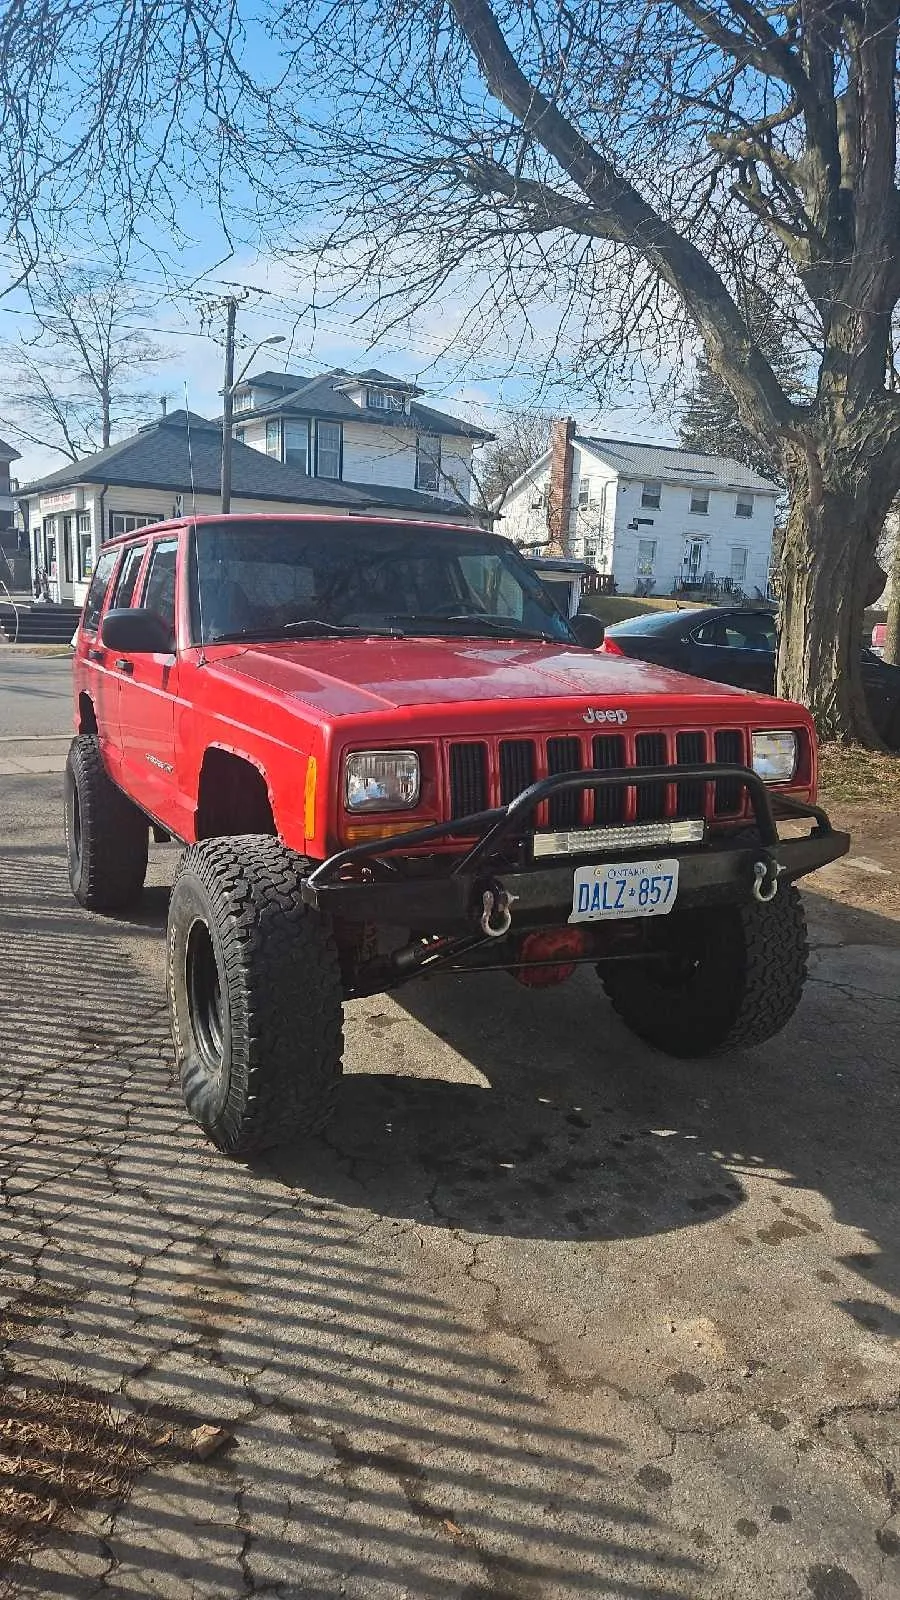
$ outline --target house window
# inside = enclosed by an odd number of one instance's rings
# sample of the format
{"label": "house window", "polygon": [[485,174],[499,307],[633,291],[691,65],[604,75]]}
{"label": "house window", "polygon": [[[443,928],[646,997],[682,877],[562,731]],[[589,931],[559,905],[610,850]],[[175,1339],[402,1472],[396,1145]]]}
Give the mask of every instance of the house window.
{"label": "house window", "polygon": [[746,579],[748,563],[748,548],[744,546],[731,548],[731,570],[730,574],[733,584],[743,584]]}
{"label": "house window", "polygon": [[285,420],[284,425],[284,462],[298,468],[304,473],[308,473],[308,452],[309,432],[308,423],[304,421],[293,421]]}
{"label": "house window", "polygon": [[233,397],[233,411],[236,413],[246,411],[252,409],[253,398],[251,389],[247,389],[235,393]]}
{"label": "house window", "polygon": [[740,518],[752,518],[754,511],[754,495],[751,493],[738,493],[736,500],[736,516]]}
{"label": "house window", "polygon": [[316,421],[316,456],[315,475],[322,478],[338,480],[342,477],[342,426],[338,423]]}
{"label": "house window", "polygon": [[657,551],[657,541],[653,539],[639,539],[638,546],[636,572],[638,577],[652,576],[654,574]]}
{"label": "house window", "polygon": [[698,514],[707,515],[709,511],[709,505],[710,491],[707,489],[693,489],[691,495],[690,510],[692,514]]}
{"label": "house window", "polygon": [[401,412],[405,410],[404,397],[401,393],[371,387],[367,392],[367,408],[372,409],[385,410],[395,412]]}
{"label": "house window", "polygon": [[166,516],[165,512],[154,514],[133,514],[117,512],[111,512],[110,517],[110,537],[117,537],[164,520]]}
{"label": "house window", "polygon": [[417,436],[416,481],[414,486],[420,490],[435,493],[440,490],[441,458],[441,439],[439,435],[422,434]]}
{"label": "house window", "polygon": [[90,512],[80,512],[77,518],[77,538],[78,572],[79,581],[86,581],[91,577],[93,569],[93,545]]}
{"label": "house window", "polygon": [[242,427],[235,429],[233,436],[236,442],[243,444],[246,442],[246,429]]}
{"label": "house window", "polygon": [[590,502],[590,478],[579,478],[578,507],[581,510],[588,509]]}
{"label": "house window", "polygon": [[595,542],[591,541],[585,541],[584,546],[584,559],[589,562],[593,563],[597,555],[597,546]]}
{"label": "house window", "polygon": [[532,485],[529,503],[529,510],[541,510],[547,505],[547,484],[541,485],[540,483]]}
{"label": "house window", "polygon": [[661,501],[661,481],[657,480],[643,481],[641,501],[642,508],[653,509],[659,509]]}
{"label": "house window", "polygon": [[281,435],[281,420],[276,418],[267,420],[265,442],[267,455],[278,460],[282,460]]}

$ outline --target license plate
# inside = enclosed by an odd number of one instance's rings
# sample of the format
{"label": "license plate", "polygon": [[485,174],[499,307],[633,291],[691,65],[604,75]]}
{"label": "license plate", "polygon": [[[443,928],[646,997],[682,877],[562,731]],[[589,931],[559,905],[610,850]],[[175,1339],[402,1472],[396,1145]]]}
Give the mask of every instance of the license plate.
{"label": "license plate", "polygon": [[669,914],[677,897],[679,865],[677,858],[578,867],[574,874],[572,911],[569,923],[662,915]]}

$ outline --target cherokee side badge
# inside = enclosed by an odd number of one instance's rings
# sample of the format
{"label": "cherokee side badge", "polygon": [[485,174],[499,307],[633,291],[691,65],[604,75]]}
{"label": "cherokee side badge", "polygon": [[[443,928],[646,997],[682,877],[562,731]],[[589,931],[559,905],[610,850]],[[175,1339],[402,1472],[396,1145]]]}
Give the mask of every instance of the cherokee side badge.
{"label": "cherokee side badge", "polygon": [[628,722],[628,712],[623,709],[608,709],[589,707],[582,715],[583,721],[588,724],[604,723],[615,723],[620,725]]}

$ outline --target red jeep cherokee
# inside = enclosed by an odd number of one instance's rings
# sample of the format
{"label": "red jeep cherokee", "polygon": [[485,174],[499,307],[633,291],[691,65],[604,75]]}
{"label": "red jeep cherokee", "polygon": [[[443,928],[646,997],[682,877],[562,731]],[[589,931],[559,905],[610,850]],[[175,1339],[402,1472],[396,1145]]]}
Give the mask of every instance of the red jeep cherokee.
{"label": "red jeep cherokee", "polygon": [[[788,1021],[801,996],[806,964],[805,922],[795,879],[846,852],[848,841],[815,806],[816,754],[811,718],[801,707],[583,648],[591,618],[568,624],[524,558],[502,537],[454,526],[346,517],[198,517],[145,530],[109,544],[99,559],[78,632],[74,669],[76,731],[66,769],[65,820],[70,881],[78,901],[95,912],[126,908],[142,893],[150,834],[185,844],[169,906],[167,977],[175,1044],[186,1105],[221,1149],[240,1154],[323,1125],[342,1064],[342,999],[391,989],[419,974],[503,969],[530,986],[562,982],[580,963],[593,966],[616,1010],[640,1037],[675,1055],[697,1056],[765,1041]],[[810,819],[804,834],[780,840],[777,818]]]}

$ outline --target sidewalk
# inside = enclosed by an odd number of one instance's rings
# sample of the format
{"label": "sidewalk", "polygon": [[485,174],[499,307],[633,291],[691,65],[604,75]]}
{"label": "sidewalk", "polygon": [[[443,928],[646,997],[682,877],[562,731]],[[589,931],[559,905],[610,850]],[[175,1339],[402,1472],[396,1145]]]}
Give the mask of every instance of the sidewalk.
{"label": "sidewalk", "polygon": [[72,736],[71,732],[54,736],[0,736],[0,777],[62,774]]}

